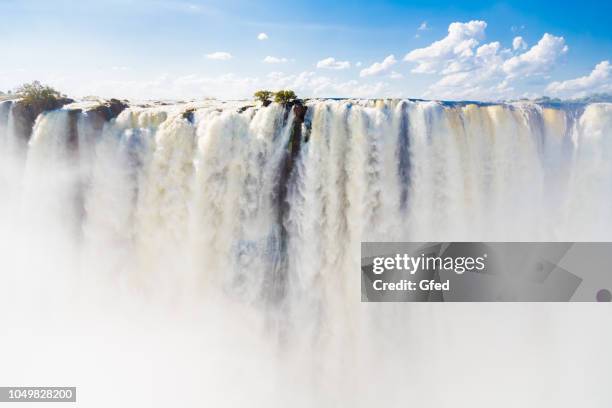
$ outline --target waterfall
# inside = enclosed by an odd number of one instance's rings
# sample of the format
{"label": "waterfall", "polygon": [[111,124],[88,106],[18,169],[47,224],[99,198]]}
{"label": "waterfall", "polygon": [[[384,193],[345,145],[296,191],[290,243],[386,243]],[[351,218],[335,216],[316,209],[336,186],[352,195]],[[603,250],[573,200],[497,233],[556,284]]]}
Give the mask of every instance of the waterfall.
{"label": "waterfall", "polygon": [[[218,406],[351,406],[388,405],[451,406],[451,395],[470,395],[492,375],[500,379],[471,396],[476,407],[496,397],[496,406],[536,406],[553,401],[559,406],[572,402],[539,390],[567,388],[596,390],[602,381],[573,376],[551,377],[563,366],[594,364],[595,357],[575,358],[572,343],[601,349],[612,333],[593,339],[584,334],[596,327],[604,311],[581,306],[593,319],[585,319],[564,306],[502,305],[466,305],[444,309],[437,305],[384,305],[360,303],[360,241],[612,241],[612,104],[548,106],[525,102],[498,104],[452,103],[406,100],[309,100],[303,121],[291,106],[243,107],[237,102],[134,105],[99,127],[88,108],[75,104],[39,115],[29,139],[15,130],[11,102],[0,103],[0,211],[3,270],[0,274],[2,307],[21,308],[26,316],[68,316],[94,332],[130,332],[141,323],[160,336],[142,336],[170,356],[158,364],[187,372],[205,395],[188,394],[183,401],[212,401]],[[507,378],[515,378],[520,388],[511,396],[502,395]],[[161,326],[185,334],[179,339],[157,331]],[[444,395],[436,393],[436,384],[452,384]],[[173,383],[169,375],[158,372],[156,381]],[[244,394],[232,395],[228,382],[242,388]],[[148,359],[133,351],[136,360],[148,367]],[[470,366],[476,361],[489,371],[483,373]],[[70,366],[88,371],[76,357]],[[145,370],[131,368],[128,375],[140,376]],[[506,347],[509,353],[495,354],[498,347]],[[563,341],[549,344],[561,332]],[[212,355],[227,350],[218,360]]]}

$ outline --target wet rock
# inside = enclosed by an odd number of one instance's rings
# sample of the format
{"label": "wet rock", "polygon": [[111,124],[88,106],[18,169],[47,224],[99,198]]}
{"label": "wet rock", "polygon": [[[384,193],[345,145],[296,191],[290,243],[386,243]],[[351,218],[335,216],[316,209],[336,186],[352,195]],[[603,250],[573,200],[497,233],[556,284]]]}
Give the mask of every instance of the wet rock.
{"label": "wet rock", "polygon": [[293,171],[294,163],[301,149],[302,141],[302,125],[305,120],[307,110],[307,106],[298,100],[290,104],[292,107],[294,114],[294,120],[292,125],[292,129],[288,145],[288,150],[284,168],[280,179],[287,181],[290,177]]}
{"label": "wet rock", "polygon": [[79,143],[78,130],[78,119],[83,110],[79,109],[71,109],[68,114],[69,121],[68,126],[68,142],[69,148],[76,151],[78,148]]}
{"label": "wet rock", "polygon": [[255,106],[253,105],[248,105],[244,106],[238,109],[238,113],[242,113],[246,111],[247,109],[252,108]]}
{"label": "wet rock", "polygon": [[28,102],[22,100],[18,100],[14,103],[13,110],[13,115],[15,122],[15,128],[18,134],[27,140],[29,140],[31,136],[33,127],[37,117],[42,113],[48,111],[59,109],[65,105],[74,102],[74,100],[67,98],[49,98]]}
{"label": "wet rock", "polygon": [[10,111],[13,101],[8,100],[10,101],[4,101],[0,102],[0,123],[8,123],[8,120]]}
{"label": "wet rock", "polygon": [[293,109],[294,115],[291,132],[284,156],[280,166],[278,183],[275,191],[277,211],[277,219],[280,229],[279,243],[281,256],[281,265],[272,271],[267,279],[269,280],[268,297],[272,302],[277,303],[281,302],[286,294],[287,279],[284,265],[286,265],[287,257],[288,234],[286,223],[290,209],[290,205],[287,197],[291,187],[296,178],[296,173],[294,170],[296,161],[300,152],[303,140],[302,135],[302,125],[305,120],[307,108],[299,99],[285,104],[286,109],[285,116],[285,121],[291,109]]}
{"label": "wet rock", "polygon": [[121,101],[117,99],[111,99],[93,108],[87,110],[86,112],[95,129],[102,129],[104,123],[109,121],[117,117],[124,110],[129,107],[125,101]]}
{"label": "wet rock", "polygon": [[298,101],[293,104],[293,110],[295,115],[296,121],[300,123],[300,124],[304,123],[305,117],[307,110],[307,106],[302,103],[301,101]]}
{"label": "wet rock", "polygon": [[196,108],[190,108],[183,112],[181,116],[192,124],[194,123],[194,113],[196,110]]}
{"label": "wet rock", "polygon": [[124,102],[117,99],[111,99],[106,102],[87,111],[88,114],[96,114],[101,116],[105,121],[109,121],[115,118],[124,110],[128,108],[128,104]]}

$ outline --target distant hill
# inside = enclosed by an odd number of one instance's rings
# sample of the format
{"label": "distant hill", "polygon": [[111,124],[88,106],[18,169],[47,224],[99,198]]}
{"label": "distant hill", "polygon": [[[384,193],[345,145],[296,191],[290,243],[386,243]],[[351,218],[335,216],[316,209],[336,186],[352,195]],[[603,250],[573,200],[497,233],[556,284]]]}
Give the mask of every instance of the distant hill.
{"label": "distant hill", "polygon": [[527,101],[536,103],[541,104],[548,104],[552,105],[572,103],[577,104],[600,103],[612,103],[612,94],[606,93],[602,93],[598,94],[593,94],[585,97],[579,98],[568,99],[552,98],[545,96],[534,99],[528,99],[512,100],[515,101]]}

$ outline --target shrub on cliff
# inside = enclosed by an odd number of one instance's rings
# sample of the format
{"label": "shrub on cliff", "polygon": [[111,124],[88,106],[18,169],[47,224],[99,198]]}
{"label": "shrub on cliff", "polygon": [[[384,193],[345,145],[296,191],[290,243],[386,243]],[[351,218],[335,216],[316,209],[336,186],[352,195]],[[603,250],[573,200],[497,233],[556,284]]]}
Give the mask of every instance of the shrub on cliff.
{"label": "shrub on cliff", "polygon": [[298,98],[294,91],[290,90],[281,90],[275,93],[275,102],[276,102],[280,104],[286,104],[294,101]]}
{"label": "shrub on cliff", "polygon": [[255,99],[261,102],[265,105],[270,103],[270,101],[273,95],[274,95],[273,92],[266,90],[260,90],[254,93],[254,95]]}
{"label": "shrub on cliff", "polygon": [[65,105],[74,101],[51,87],[42,84],[38,81],[35,81],[18,87],[15,91],[14,95],[19,99],[14,106],[14,114],[16,118],[16,125],[18,132],[28,139],[31,133],[32,127],[37,116],[43,112],[58,109]]}
{"label": "shrub on cliff", "polygon": [[36,110],[43,111],[52,109],[56,109],[61,99],[66,98],[60,92],[49,86],[41,84],[39,81],[34,81],[28,84],[24,84],[17,88],[15,92],[21,99],[23,103],[31,106]]}

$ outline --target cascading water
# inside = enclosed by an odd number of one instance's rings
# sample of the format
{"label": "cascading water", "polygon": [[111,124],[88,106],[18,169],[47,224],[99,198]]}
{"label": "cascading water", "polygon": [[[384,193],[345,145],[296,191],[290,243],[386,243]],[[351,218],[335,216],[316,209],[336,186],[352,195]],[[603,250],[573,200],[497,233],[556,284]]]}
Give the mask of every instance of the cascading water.
{"label": "cascading water", "polygon": [[[29,141],[15,129],[11,102],[0,104],[0,213],[3,268],[0,289],[4,308],[21,311],[7,316],[9,326],[26,330],[28,322],[43,320],[40,336],[49,325],[75,335],[49,340],[69,356],[61,376],[40,370],[38,379],[57,378],[81,386],[86,406],[194,405],[207,402],[219,406],[369,406],[374,404],[428,407],[453,406],[459,397],[475,406],[573,406],[586,391],[558,395],[554,390],[572,388],[591,391],[596,406],[612,399],[603,380],[610,356],[589,355],[585,350],[605,350],[612,332],[597,327],[605,311],[589,305],[503,305],[360,304],[360,241],[546,241],[612,240],[612,104],[544,106],[528,103],[482,105],[415,101],[348,101],[309,100],[304,119],[295,110],[274,104],[261,109],[220,102],[132,107],[100,126],[86,109],[77,104],[39,115]],[[33,350],[43,364],[2,355],[13,376],[0,379],[13,384],[16,376],[61,362],[61,356]],[[99,373],[113,369],[110,361],[134,361],[134,365],[112,379]],[[110,385],[125,399],[99,398],[91,390]],[[70,354],[75,337],[89,344],[80,355]],[[592,373],[571,373],[571,366],[591,367]],[[6,337],[9,344],[23,340],[17,335]],[[438,393],[437,384],[449,384],[444,393]],[[516,389],[505,389],[510,378]],[[136,346],[131,336],[143,339]]]}

